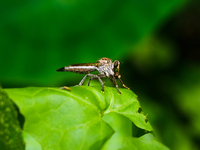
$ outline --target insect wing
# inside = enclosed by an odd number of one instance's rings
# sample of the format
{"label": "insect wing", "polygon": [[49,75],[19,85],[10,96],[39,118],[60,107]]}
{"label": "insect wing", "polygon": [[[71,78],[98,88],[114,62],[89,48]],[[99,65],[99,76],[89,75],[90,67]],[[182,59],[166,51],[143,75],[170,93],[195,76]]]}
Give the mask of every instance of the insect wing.
{"label": "insect wing", "polygon": [[98,63],[80,63],[78,64],[73,64],[69,66],[64,67],[57,70],[58,71],[66,71],[73,72],[81,74],[86,74],[94,71],[98,71]]}
{"label": "insect wing", "polygon": [[80,63],[76,64],[72,64],[69,66],[97,66],[99,64],[97,63]]}

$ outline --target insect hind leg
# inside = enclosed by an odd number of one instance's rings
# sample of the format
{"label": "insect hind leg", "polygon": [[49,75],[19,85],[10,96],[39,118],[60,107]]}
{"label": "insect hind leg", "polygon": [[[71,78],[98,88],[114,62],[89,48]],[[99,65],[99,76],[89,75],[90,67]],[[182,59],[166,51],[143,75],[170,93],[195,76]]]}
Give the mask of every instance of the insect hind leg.
{"label": "insect hind leg", "polygon": [[87,76],[92,77],[89,79],[88,86],[89,86],[90,79],[91,80],[95,78],[98,78],[97,75],[91,74],[86,74],[78,85],[81,86],[85,80]]}
{"label": "insect hind leg", "polygon": [[88,87],[90,85],[90,81],[93,79],[96,79],[93,77],[91,77],[88,82]]}
{"label": "insect hind leg", "polygon": [[101,90],[104,94],[104,84],[102,80],[101,81],[101,77],[105,77],[105,75],[99,74],[100,75],[87,74],[87,75],[86,74],[78,85],[79,86],[81,86],[88,75],[90,77],[91,77],[88,82],[88,87],[90,85],[90,81],[93,79],[98,79],[102,86],[102,90]]}
{"label": "insect hind leg", "polygon": [[86,75],[85,75],[78,85],[79,86],[81,86],[86,78],[86,77],[90,75],[88,74]]}
{"label": "insect hind leg", "polygon": [[104,92],[104,84],[100,77],[101,76],[98,76],[98,80],[99,80],[102,86],[102,88],[101,92],[105,93]]}
{"label": "insect hind leg", "polygon": [[90,81],[93,79],[98,79],[102,86],[102,88],[101,92],[105,93],[104,92],[104,84],[102,80],[101,81],[101,77],[103,77],[105,76],[101,74],[97,75],[94,75],[90,74],[91,77],[88,82],[88,87],[90,85]]}
{"label": "insect hind leg", "polygon": [[94,75],[90,78],[88,82],[88,87],[90,84],[91,80],[96,79],[97,79],[101,82],[103,83],[103,80],[102,82],[101,77],[105,77],[100,74],[98,75]]}
{"label": "insect hind leg", "polygon": [[96,79],[100,77],[98,75],[88,74],[86,75],[85,75],[79,84],[79,86],[81,86],[86,78],[87,76],[91,77],[88,82],[88,87],[90,83],[90,82],[92,79]]}

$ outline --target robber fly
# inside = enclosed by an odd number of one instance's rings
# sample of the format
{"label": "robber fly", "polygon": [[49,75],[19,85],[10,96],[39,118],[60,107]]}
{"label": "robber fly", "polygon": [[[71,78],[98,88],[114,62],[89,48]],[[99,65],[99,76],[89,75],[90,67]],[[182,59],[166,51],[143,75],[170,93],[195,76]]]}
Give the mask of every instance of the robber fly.
{"label": "robber fly", "polygon": [[[119,70],[120,62],[117,60],[116,59],[113,63],[111,59],[105,57],[98,60],[97,63],[87,63],[73,64],[69,66],[66,66],[55,71],[64,71],[73,72],[81,74],[86,74],[83,78],[79,84],[79,86],[81,86],[88,75],[90,78],[88,82],[88,86],[90,85],[90,81],[93,79],[98,79],[100,82],[102,86],[102,90],[100,91],[104,92],[104,84],[101,78],[106,77],[107,77],[112,81],[119,93],[120,94],[122,93],[120,92],[117,84],[117,80],[119,80],[123,87],[130,89],[124,85],[121,79],[121,75],[119,74]],[[93,71],[97,71],[101,74],[96,75],[92,74],[89,73],[91,72],[95,72]],[[63,86],[62,89],[65,89]]]}

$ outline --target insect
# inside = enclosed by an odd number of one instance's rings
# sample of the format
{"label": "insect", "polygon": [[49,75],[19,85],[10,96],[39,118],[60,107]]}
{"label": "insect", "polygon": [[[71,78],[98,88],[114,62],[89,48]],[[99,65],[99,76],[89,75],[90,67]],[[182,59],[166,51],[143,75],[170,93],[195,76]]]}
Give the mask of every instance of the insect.
{"label": "insect", "polygon": [[[118,91],[120,95],[121,93],[117,84],[117,80],[119,80],[123,87],[130,89],[124,85],[121,79],[121,75],[119,73],[120,62],[117,60],[116,59],[113,63],[112,60],[109,58],[103,57],[96,62],[98,63],[87,63],[73,64],[69,66],[66,66],[55,71],[62,71],[73,72],[81,74],[86,74],[81,81],[80,80],[79,86],[81,86],[86,78],[87,77],[89,76],[90,78],[88,82],[88,86],[90,85],[90,81],[93,79],[98,79],[102,86],[102,87],[101,91],[104,92],[104,84],[101,78],[108,77],[112,82]],[[93,71],[98,71],[99,73],[98,75],[90,74],[91,72],[95,72]],[[60,89],[64,89],[63,87]]]}

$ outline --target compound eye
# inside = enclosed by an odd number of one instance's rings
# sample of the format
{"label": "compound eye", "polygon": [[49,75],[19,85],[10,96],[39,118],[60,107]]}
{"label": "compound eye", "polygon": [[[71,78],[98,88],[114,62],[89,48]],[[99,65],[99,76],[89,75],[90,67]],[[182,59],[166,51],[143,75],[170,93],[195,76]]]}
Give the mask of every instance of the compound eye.
{"label": "compound eye", "polygon": [[120,63],[117,59],[114,63],[114,71],[115,73],[120,71],[119,70]]}
{"label": "compound eye", "polygon": [[119,65],[120,63],[117,59],[114,63],[114,68],[117,68]]}

